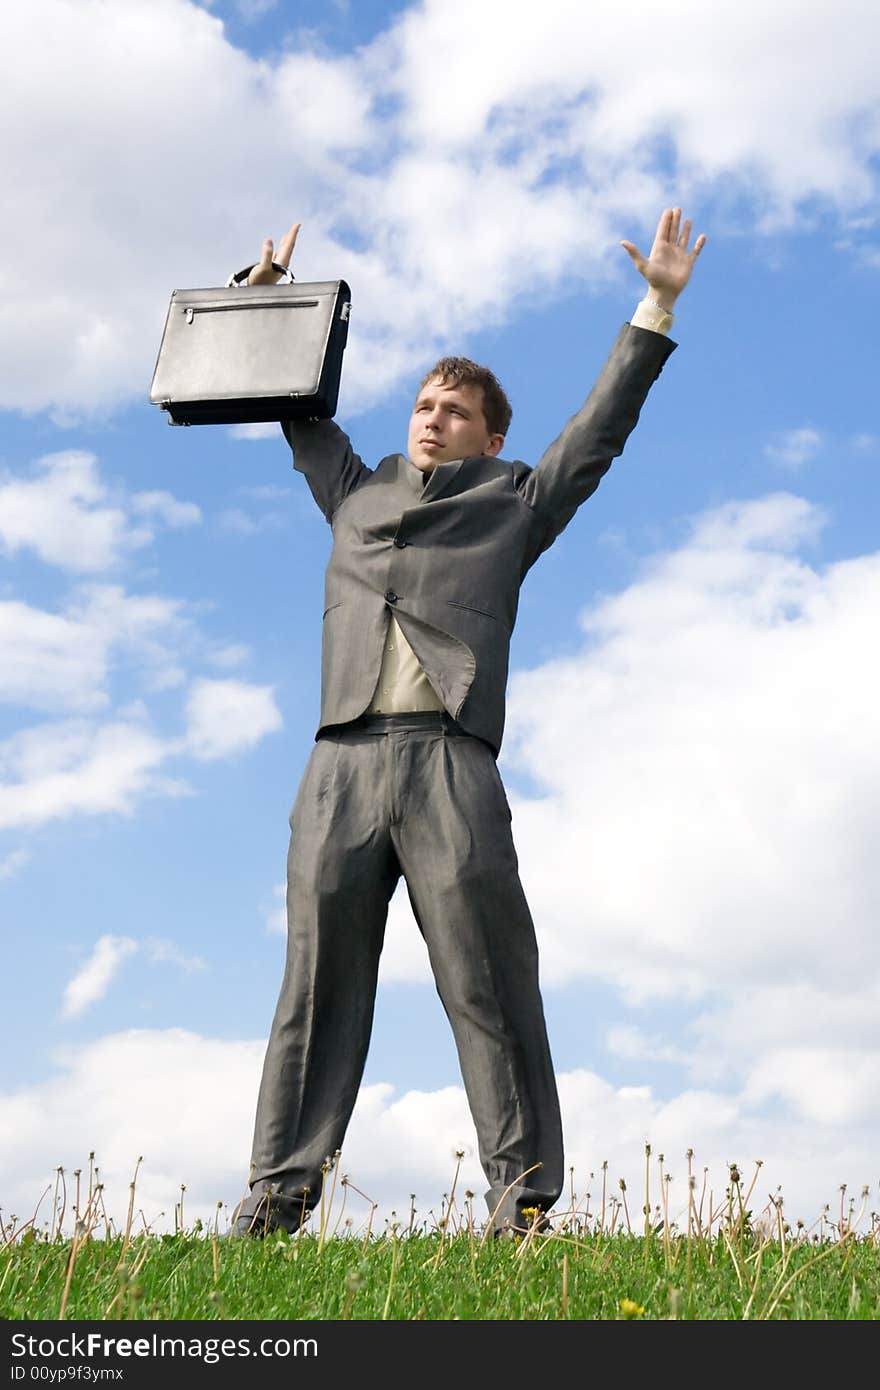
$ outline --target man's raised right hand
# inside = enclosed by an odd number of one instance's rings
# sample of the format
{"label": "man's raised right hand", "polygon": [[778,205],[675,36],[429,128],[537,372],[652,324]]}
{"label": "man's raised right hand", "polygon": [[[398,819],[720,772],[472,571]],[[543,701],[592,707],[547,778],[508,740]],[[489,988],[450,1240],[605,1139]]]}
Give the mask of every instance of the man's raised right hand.
{"label": "man's raised right hand", "polygon": [[301,224],[296,222],[279,243],[277,254],[274,253],[274,242],[267,238],[263,243],[262,258],[251,270],[247,281],[249,285],[277,283],[281,276],[273,267],[273,261],[278,265],[288,268]]}

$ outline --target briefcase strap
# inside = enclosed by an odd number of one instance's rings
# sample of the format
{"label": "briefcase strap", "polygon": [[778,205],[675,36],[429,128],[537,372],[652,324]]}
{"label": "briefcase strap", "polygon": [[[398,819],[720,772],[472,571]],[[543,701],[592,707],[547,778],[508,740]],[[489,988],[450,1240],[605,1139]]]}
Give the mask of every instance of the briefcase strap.
{"label": "briefcase strap", "polygon": [[[252,263],[241,270],[230,275],[226,282],[226,287],[230,287],[239,286],[246,283],[250,273],[257,263]],[[272,261],[272,269],[279,273],[289,276],[289,283],[293,283],[295,278],[289,267],[284,267]]]}

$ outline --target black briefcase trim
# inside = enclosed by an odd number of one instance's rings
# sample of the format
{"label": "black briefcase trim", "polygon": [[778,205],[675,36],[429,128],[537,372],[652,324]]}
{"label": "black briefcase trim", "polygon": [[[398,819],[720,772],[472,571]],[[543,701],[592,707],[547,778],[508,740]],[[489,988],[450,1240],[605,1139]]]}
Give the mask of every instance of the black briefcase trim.
{"label": "black briefcase trim", "polygon": [[351,304],[351,290],[344,280],[289,285],[228,287],[173,291],[150,391],[150,401],[166,411],[170,425],[246,423],[332,417],[336,410]]}

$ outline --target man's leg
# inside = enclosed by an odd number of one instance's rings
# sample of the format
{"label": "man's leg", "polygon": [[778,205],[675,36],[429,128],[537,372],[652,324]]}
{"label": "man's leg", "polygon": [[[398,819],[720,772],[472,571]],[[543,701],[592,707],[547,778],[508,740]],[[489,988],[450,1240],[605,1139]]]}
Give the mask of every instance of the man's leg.
{"label": "man's leg", "polygon": [[425,938],[438,989],[454,1033],[467,1095],[478,1135],[480,1159],[490,1185],[485,1199],[496,1227],[531,1224],[524,1208],[550,1209],[563,1189],[563,1153],[559,1105],[538,982],[538,955],[533,924],[519,878],[508,805],[491,749],[478,739],[452,735],[409,735],[395,766],[398,779],[394,797],[397,810],[392,833],[417,920]]}
{"label": "man's leg", "polygon": [[400,872],[389,836],[378,741],[362,734],[322,738],[312,751],[291,816],[291,836],[288,860],[288,950],[286,967],[267,1049],[257,1107],[250,1179],[251,1191],[237,1210],[237,1228],[283,1225],[292,1231],[320,1198],[323,1162],[340,1148],[356,1100],[370,1039],[379,960],[389,901]]}

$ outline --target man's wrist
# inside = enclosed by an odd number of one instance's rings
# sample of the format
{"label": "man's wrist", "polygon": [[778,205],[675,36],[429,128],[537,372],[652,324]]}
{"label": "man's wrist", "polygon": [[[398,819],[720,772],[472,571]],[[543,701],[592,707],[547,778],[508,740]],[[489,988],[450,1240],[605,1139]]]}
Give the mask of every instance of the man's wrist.
{"label": "man's wrist", "polygon": [[667,290],[657,289],[649,284],[645,294],[645,299],[667,312],[672,313],[678,296],[677,293]]}

